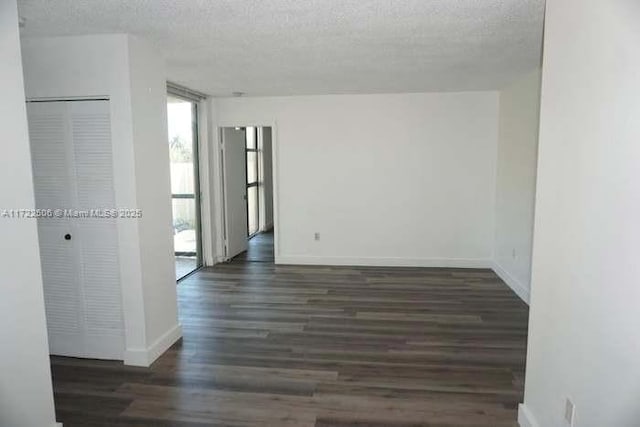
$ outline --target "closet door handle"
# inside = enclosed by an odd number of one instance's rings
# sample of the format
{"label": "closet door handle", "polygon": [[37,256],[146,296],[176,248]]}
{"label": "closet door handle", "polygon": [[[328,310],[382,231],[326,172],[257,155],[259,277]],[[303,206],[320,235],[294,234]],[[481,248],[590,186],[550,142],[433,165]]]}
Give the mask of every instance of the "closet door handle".
{"label": "closet door handle", "polygon": [[71,240],[71,236],[72,238],[71,234],[68,234],[68,233],[64,235],[64,239],[67,240]]}

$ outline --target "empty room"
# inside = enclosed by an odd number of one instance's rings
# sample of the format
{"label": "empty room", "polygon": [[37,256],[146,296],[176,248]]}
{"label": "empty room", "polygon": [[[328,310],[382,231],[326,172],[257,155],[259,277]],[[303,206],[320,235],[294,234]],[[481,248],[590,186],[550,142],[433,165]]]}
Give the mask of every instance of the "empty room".
{"label": "empty room", "polygon": [[1,293],[0,427],[144,427],[253,426],[348,427],[640,427],[640,249],[640,3],[636,0],[163,0],[0,0],[0,125],[6,138],[0,164]]}

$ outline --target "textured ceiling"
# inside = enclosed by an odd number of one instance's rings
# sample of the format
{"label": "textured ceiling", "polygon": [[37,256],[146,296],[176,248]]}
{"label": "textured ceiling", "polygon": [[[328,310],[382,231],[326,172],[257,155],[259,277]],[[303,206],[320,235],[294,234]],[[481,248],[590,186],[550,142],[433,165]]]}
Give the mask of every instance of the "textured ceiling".
{"label": "textured ceiling", "polygon": [[539,64],[542,38],[543,0],[157,0],[18,0],[20,15],[27,21],[22,33],[24,37],[37,36],[124,32],[139,35],[156,43],[166,54],[169,79],[208,94],[226,96],[237,90],[250,95],[270,95],[444,91],[497,89]]}

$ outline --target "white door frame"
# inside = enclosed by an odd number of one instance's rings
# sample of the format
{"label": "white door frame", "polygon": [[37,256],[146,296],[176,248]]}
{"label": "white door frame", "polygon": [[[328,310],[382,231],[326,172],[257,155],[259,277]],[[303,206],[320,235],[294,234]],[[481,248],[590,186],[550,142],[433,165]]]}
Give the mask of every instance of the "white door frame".
{"label": "white door frame", "polygon": [[279,218],[279,184],[278,139],[276,122],[266,123],[248,121],[240,123],[235,122],[231,123],[218,123],[216,128],[217,148],[213,157],[214,163],[217,167],[216,177],[218,182],[213,185],[218,197],[213,196],[216,202],[214,208],[217,218],[218,232],[214,238],[218,255],[215,260],[218,262],[224,262],[229,261],[226,252],[225,242],[226,226],[226,221],[225,214],[226,210],[225,203],[226,198],[224,180],[224,157],[222,154],[222,129],[230,127],[270,127],[272,135],[272,172],[273,194],[273,212],[274,234],[274,253],[275,263],[278,264],[280,255],[279,244],[279,233],[280,229]]}

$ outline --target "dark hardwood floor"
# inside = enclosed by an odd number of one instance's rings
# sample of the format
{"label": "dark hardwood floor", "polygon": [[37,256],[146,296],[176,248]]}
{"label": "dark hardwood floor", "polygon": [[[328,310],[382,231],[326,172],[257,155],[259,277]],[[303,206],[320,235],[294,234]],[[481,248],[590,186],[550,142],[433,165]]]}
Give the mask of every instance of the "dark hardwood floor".
{"label": "dark hardwood floor", "polygon": [[528,308],[490,270],[276,266],[270,263],[236,261],[197,272],[179,284],[179,301],[184,337],[148,369],[125,367],[121,363],[53,357],[52,361],[57,417],[66,427],[119,426],[342,426],[442,426],[515,426],[517,404],[522,401]]}
{"label": "dark hardwood floor", "polygon": [[234,262],[248,261],[253,262],[267,262],[274,263],[274,237],[273,230],[257,234],[248,241],[248,250],[240,254],[234,258]]}

